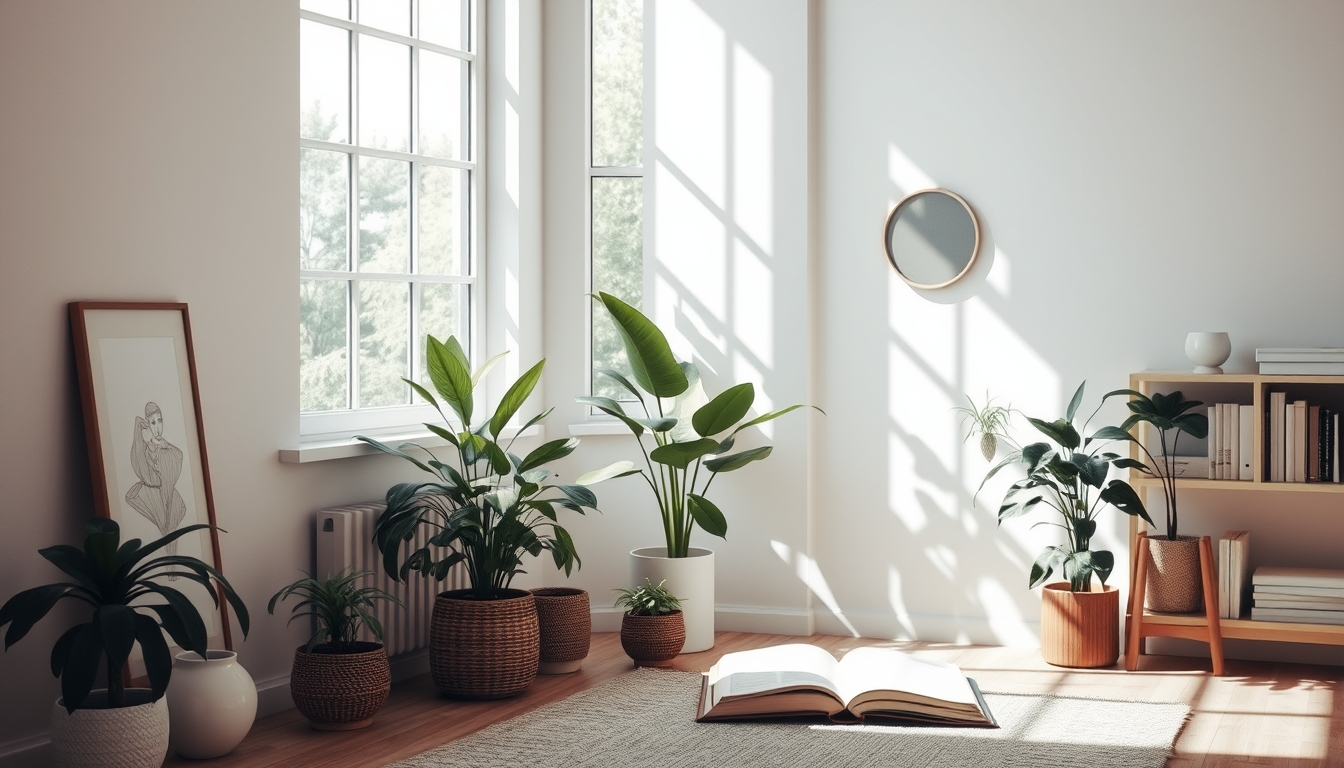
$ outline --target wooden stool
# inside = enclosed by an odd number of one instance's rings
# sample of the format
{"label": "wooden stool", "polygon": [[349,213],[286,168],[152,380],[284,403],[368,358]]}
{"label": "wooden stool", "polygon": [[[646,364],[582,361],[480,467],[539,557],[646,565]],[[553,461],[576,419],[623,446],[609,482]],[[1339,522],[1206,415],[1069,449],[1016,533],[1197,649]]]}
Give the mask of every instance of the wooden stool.
{"label": "wooden stool", "polygon": [[1130,611],[1125,659],[1127,671],[1135,671],[1143,648],[1143,639],[1150,637],[1175,637],[1207,642],[1211,653],[1213,675],[1223,675],[1224,661],[1221,628],[1218,612],[1218,592],[1210,536],[1200,537],[1199,548],[1206,621],[1202,624],[1162,624],[1145,622],[1143,609],[1148,565],[1149,539],[1146,532],[1139,532],[1133,554],[1134,561],[1131,573],[1135,574],[1134,582],[1131,586]]}

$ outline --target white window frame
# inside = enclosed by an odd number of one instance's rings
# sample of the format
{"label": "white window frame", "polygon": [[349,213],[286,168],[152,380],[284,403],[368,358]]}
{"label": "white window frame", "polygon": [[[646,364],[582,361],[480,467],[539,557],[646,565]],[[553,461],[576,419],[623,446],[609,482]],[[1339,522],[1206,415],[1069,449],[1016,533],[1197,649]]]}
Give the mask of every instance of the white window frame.
{"label": "white window frame", "polygon": [[[336,151],[348,155],[347,256],[351,271],[300,269],[300,279],[336,279],[348,282],[347,321],[347,363],[350,404],[358,403],[359,315],[357,305],[361,281],[389,281],[411,285],[410,318],[410,378],[416,378],[426,350],[417,347],[421,284],[467,284],[467,339],[462,339],[470,355],[483,348],[484,297],[486,289],[479,243],[483,229],[484,174],[481,160],[484,150],[483,69],[484,13],[479,0],[466,0],[468,51],[460,50],[300,8],[299,17],[349,31],[349,143],[299,138],[299,148]],[[413,271],[418,261],[419,172],[424,165],[461,169],[469,172],[466,224],[466,274],[453,276],[360,272],[355,267],[359,245],[359,198],[357,165],[361,156],[410,162],[409,202],[412,213],[409,236]],[[468,62],[464,85],[468,90],[468,114],[462,127],[467,134],[468,160],[463,161],[359,146],[358,139],[358,62],[360,34],[408,46],[411,50],[411,148],[419,149],[419,74],[419,49],[456,58]],[[375,435],[402,433],[425,422],[441,421],[439,413],[412,393],[412,404],[300,413],[300,440],[306,443],[347,439],[360,432]],[[419,34],[418,3],[414,5],[412,32]],[[353,2],[351,17],[358,19]]]}

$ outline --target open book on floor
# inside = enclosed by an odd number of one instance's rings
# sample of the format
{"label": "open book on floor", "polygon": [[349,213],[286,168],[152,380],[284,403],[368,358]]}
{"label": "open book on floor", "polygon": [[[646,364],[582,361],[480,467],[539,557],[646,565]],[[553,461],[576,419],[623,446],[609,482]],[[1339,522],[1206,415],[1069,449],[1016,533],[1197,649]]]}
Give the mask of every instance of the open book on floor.
{"label": "open book on floor", "polygon": [[824,715],[836,722],[857,722],[892,718],[944,725],[998,727],[976,684],[951,663],[919,659],[892,649],[869,647],[853,649],[838,662],[827,650],[808,644],[791,644],[726,654],[704,675],[697,721],[707,721]]}

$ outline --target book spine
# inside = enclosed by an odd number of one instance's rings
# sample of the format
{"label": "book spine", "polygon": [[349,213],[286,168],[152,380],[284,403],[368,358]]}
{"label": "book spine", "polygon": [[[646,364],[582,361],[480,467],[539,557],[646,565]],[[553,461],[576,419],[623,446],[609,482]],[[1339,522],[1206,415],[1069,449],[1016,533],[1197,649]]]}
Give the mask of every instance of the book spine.
{"label": "book spine", "polygon": [[1308,442],[1306,455],[1308,463],[1306,478],[1307,482],[1318,482],[1320,478],[1320,406],[1308,406],[1307,413]]}
{"label": "book spine", "polygon": [[1270,456],[1269,465],[1269,480],[1275,482],[1282,482],[1283,475],[1283,393],[1274,392],[1270,394],[1270,404],[1268,418],[1268,428],[1267,432]]}
{"label": "book spine", "polygon": [[1295,458],[1293,454],[1296,443],[1295,436],[1295,409],[1292,404],[1286,404],[1284,408],[1283,427],[1284,435],[1283,482],[1293,482],[1295,475]]}
{"label": "book spine", "polygon": [[1209,406],[1207,409],[1209,426],[1207,438],[1208,466],[1208,479],[1217,479],[1216,469],[1217,441],[1217,425],[1215,416],[1216,410],[1216,406]]}
{"label": "book spine", "polygon": [[1344,478],[1341,477],[1340,465],[1340,414],[1333,414],[1332,437],[1332,474],[1335,482],[1341,482]]}
{"label": "book spine", "polygon": [[1221,618],[1230,618],[1229,575],[1230,545],[1229,536],[1231,532],[1227,532],[1219,541],[1218,560],[1219,592],[1219,614]]}
{"label": "book spine", "polygon": [[1226,419],[1228,440],[1227,445],[1227,465],[1226,479],[1231,480],[1239,480],[1240,427],[1239,423],[1240,411],[1240,406],[1234,403],[1228,403],[1226,407]]}
{"label": "book spine", "polygon": [[1248,481],[1253,479],[1253,447],[1254,407],[1250,405],[1240,405],[1239,410],[1239,437],[1238,480]]}
{"label": "book spine", "polygon": [[1294,481],[1300,483],[1305,483],[1307,479],[1306,474],[1308,440],[1307,421],[1307,404],[1305,400],[1294,401],[1294,431],[1296,443],[1294,450]]}

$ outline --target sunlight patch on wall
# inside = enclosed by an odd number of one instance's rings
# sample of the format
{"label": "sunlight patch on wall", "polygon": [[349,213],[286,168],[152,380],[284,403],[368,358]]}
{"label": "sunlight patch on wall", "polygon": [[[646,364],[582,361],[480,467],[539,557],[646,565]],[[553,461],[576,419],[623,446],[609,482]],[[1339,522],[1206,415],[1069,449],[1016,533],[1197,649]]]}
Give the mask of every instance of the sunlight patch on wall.
{"label": "sunlight patch on wall", "polygon": [[773,78],[769,71],[739,43],[733,45],[733,211],[736,224],[766,254],[773,253],[773,113]]}
{"label": "sunlight patch on wall", "polygon": [[916,477],[914,454],[903,440],[894,433],[888,435],[888,507],[910,533],[915,534],[922,532],[928,524],[928,518],[915,493]]}
{"label": "sunlight patch on wall", "polygon": [[888,143],[888,177],[899,189],[903,196],[919,190],[939,187],[937,183],[915,163],[898,147],[894,144]]}
{"label": "sunlight patch on wall", "polygon": [[1016,605],[1015,599],[996,578],[982,577],[977,583],[977,595],[987,618],[990,629],[999,644],[1012,647],[1039,647],[1039,638],[1026,623]]}
{"label": "sunlight patch on wall", "polygon": [[733,330],[736,340],[766,368],[772,368],[774,364],[774,277],[770,268],[742,241],[735,238],[733,248]]}
{"label": "sunlight patch on wall", "polygon": [[895,639],[917,639],[917,634],[904,600],[902,589],[902,581],[900,571],[894,566],[888,565],[888,599],[896,619],[904,631],[904,638]]}
{"label": "sunlight patch on wall", "polygon": [[[727,164],[726,128],[727,124],[726,95],[727,81],[725,32],[707,13],[691,0],[661,0],[653,5],[656,65],[654,78],[655,124],[658,150],[720,209],[727,209],[726,186]],[[692,223],[659,215],[658,221],[688,227]]]}
{"label": "sunlight patch on wall", "polygon": [[998,292],[1002,298],[1010,298],[1011,290],[1011,261],[1005,253],[995,246],[993,252],[993,263],[990,271],[986,277],[986,283]]}
{"label": "sunlight patch on wall", "polygon": [[934,566],[950,583],[958,583],[957,570],[957,555],[949,546],[942,544],[924,548],[925,555]]}
{"label": "sunlight patch on wall", "polygon": [[793,566],[798,578],[846,628],[856,638],[861,634],[845,616],[815,561],[804,553],[794,551],[787,544],[773,539],[770,546],[782,561]]}

